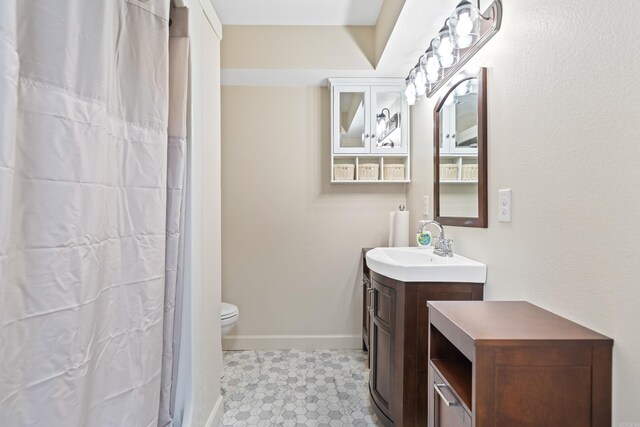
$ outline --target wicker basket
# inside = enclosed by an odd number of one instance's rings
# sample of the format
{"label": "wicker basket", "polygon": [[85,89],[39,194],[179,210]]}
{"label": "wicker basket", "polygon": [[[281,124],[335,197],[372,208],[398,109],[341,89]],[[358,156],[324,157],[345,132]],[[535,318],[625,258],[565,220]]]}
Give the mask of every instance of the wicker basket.
{"label": "wicker basket", "polygon": [[405,180],[405,164],[386,164],[383,169],[384,175],[384,180]]}
{"label": "wicker basket", "polygon": [[476,164],[466,164],[462,165],[462,180],[465,181],[473,181],[478,180],[478,165]]}
{"label": "wicker basket", "polygon": [[441,164],[439,169],[440,173],[440,180],[446,181],[457,180],[458,178],[458,168],[456,164]]}
{"label": "wicker basket", "polygon": [[365,163],[363,164],[359,164],[358,169],[358,180],[379,180],[379,165],[372,163]]}
{"label": "wicker basket", "polygon": [[333,166],[334,172],[334,180],[340,181],[345,180],[343,181],[354,180],[355,165],[351,164],[337,164]]}

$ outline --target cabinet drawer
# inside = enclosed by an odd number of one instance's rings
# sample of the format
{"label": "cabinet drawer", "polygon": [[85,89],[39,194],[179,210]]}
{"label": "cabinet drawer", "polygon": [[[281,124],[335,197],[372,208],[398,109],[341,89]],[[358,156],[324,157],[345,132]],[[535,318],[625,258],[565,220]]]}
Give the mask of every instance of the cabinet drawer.
{"label": "cabinet drawer", "polygon": [[445,381],[430,367],[429,370],[429,377],[433,379],[429,382],[430,386],[429,395],[432,401],[429,427],[471,427],[472,423],[470,414],[468,414],[462,405],[458,400]]}

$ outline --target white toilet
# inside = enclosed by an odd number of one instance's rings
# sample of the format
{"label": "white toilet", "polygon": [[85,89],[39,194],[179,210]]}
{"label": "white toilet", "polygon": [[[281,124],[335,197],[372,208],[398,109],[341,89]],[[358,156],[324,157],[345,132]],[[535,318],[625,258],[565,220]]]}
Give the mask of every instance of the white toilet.
{"label": "white toilet", "polygon": [[221,305],[221,318],[222,332],[222,336],[228,335],[235,325],[239,317],[239,310],[237,306],[228,303],[222,302]]}

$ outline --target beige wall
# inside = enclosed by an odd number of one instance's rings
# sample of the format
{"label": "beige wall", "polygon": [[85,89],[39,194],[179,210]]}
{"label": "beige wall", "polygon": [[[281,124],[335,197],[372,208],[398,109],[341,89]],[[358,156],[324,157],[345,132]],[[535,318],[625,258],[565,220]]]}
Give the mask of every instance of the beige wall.
{"label": "beige wall", "polygon": [[356,70],[372,70],[374,58],[374,26],[249,26],[224,26],[225,38],[222,44],[222,53],[224,68],[233,69],[313,69]]}
{"label": "beige wall", "polygon": [[[638,31],[634,17],[640,15],[640,2],[627,0],[604,9],[576,1],[562,2],[543,0],[535,2],[505,2],[503,27],[482,51],[476,62],[489,67],[488,89],[489,228],[483,230],[447,227],[447,236],[453,238],[455,251],[488,264],[487,300],[521,299],[530,301],[614,338],[614,426],[628,426],[620,423],[640,423],[640,331],[640,263],[635,249],[640,241],[640,229],[633,224],[640,211],[639,141],[636,126],[640,121],[638,73],[640,69],[640,56],[625,50],[625,40],[637,40]],[[432,194],[432,113],[435,99],[412,107],[413,182],[408,191],[409,209],[418,214],[423,194]],[[502,188],[513,189],[513,223],[497,222],[497,191]]]}
{"label": "beige wall", "polygon": [[223,168],[223,300],[239,305],[240,318],[233,337],[222,344],[227,348],[356,347],[360,345],[361,299],[360,258],[361,248],[386,244],[388,236],[388,213],[405,200],[405,186],[401,184],[376,185],[330,184],[330,110],[328,89],[316,87],[225,87],[222,91]]}

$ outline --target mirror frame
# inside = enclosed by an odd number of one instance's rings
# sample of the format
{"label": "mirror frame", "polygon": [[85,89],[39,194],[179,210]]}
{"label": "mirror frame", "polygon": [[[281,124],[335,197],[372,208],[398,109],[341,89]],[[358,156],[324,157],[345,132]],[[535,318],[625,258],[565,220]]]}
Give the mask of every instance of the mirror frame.
{"label": "mirror frame", "polygon": [[[447,90],[439,99],[434,110],[434,217],[440,224],[454,226],[484,228],[488,228],[488,219],[487,160],[487,68],[482,68],[476,73],[459,73],[449,86]],[[456,88],[459,84],[474,78],[478,78],[478,217],[454,217],[440,216],[440,178],[439,169],[440,123],[440,112],[447,98]]]}

